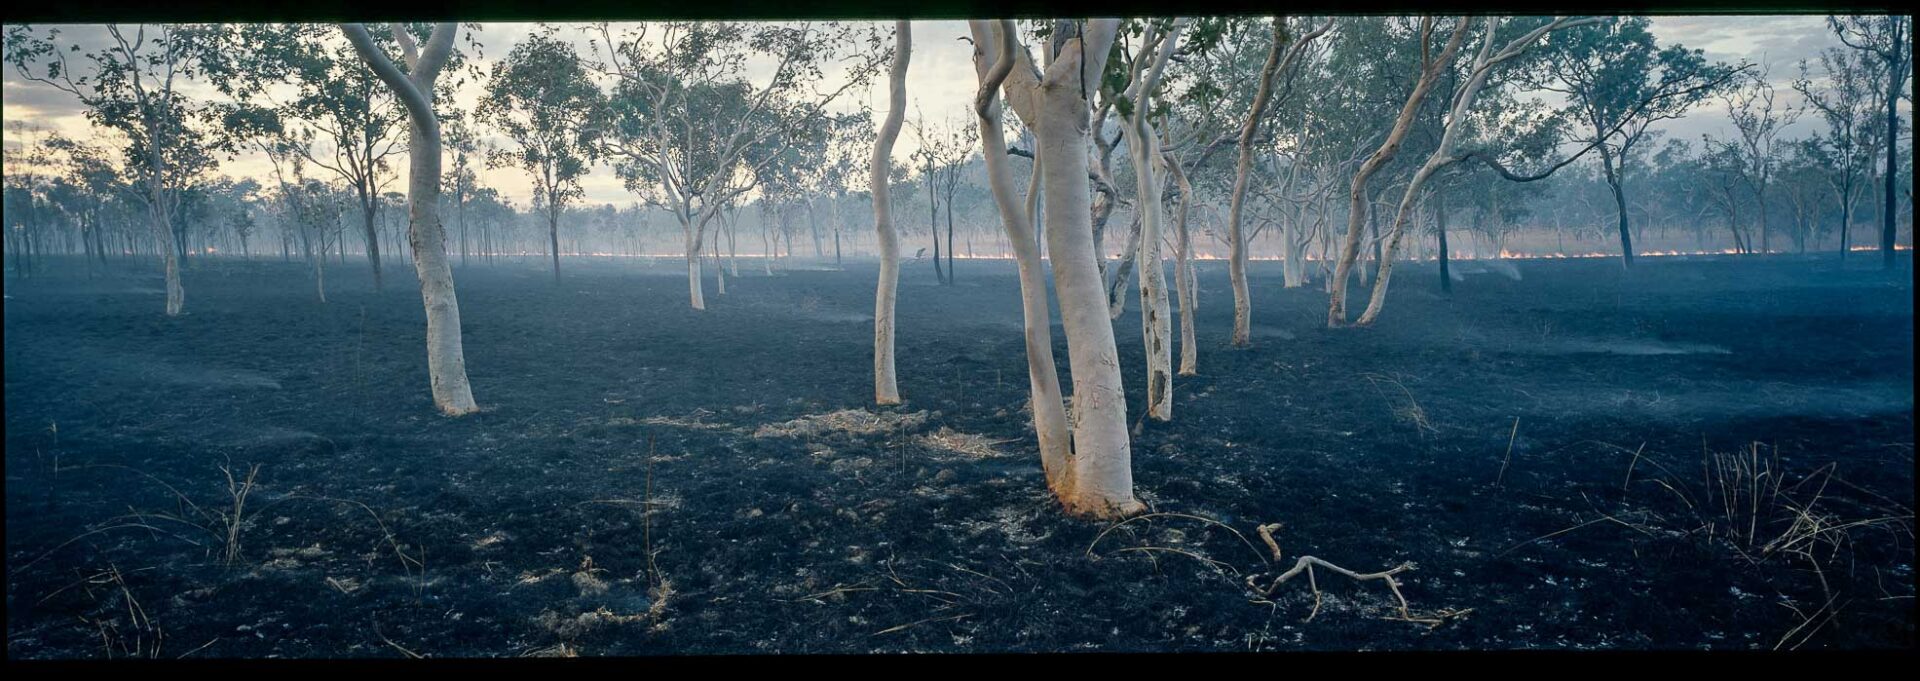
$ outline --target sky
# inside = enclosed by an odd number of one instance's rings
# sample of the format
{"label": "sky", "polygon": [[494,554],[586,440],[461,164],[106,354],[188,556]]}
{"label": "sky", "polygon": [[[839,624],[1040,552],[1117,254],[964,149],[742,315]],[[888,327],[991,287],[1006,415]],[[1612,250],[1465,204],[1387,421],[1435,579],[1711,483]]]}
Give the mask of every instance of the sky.
{"label": "sky", "polygon": [[[1798,95],[1789,88],[1801,59],[1817,62],[1818,52],[1839,44],[1820,15],[1655,17],[1651,27],[1660,45],[1678,43],[1703,50],[1710,61],[1748,61],[1771,66],[1771,76],[1784,101],[1797,103]],[[909,124],[923,115],[936,125],[959,121],[973,94],[975,81],[970,44],[959,39],[969,34],[964,21],[914,21],[914,46],[907,82]],[[31,122],[72,137],[86,138],[92,134],[80,104],[64,92],[22,79],[10,66],[6,68],[1,106],[5,123]],[[483,47],[477,63],[483,72],[538,26],[531,23],[483,23],[474,36]],[[1723,135],[1730,130],[1723,105],[1713,99],[1686,117],[1664,123],[1668,138],[1696,140],[1703,134]],[[598,165],[582,182],[586,202],[625,205],[635,200],[606,165]],[[520,206],[529,204],[532,184],[524,172],[509,168],[489,169],[480,164],[481,182],[496,188]],[[235,177],[266,177],[271,171],[265,159],[256,153],[223,162],[218,172]],[[849,94],[852,99],[835,108],[848,111],[863,97],[879,121],[888,105],[884,82]],[[97,25],[62,26],[63,38],[91,49],[105,39],[105,31]],[[1796,137],[1818,131],[1818,116],[1803,116],[1784,134]],[[908,159],[918,146],[910,129],[902,134],[894,152],[897,159]],[[483,84],[470,81],[455,97],[464,103],[477,100]],[[582,54],[587,54],[584,34],[565,24],[560,33],[574,36]],[[762,80],[770,64],[748,72]],[[20,143],[9,135],[4,144],[11,149]],[[403,182],[395,180],[392,189],[403,189]],[[209,87],[196,95],[212,96]]]}

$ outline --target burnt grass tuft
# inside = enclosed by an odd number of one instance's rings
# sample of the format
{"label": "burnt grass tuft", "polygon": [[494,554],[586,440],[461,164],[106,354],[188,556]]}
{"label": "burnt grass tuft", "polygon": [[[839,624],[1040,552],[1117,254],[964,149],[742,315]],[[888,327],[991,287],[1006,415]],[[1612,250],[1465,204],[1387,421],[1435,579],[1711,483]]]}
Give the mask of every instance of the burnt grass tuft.
{"label": "burnt grass tuft", "polygon": [[[298,263],[203,261],[186,270],[187,316],[165,319],[157,276],[144,262],[93,278],[59,274],[6,282],[5,340],[8,657],[510,656],[768,652],[1620,648],[1912,647],[1913,299],[1910,282],[1824,260],[1643,259],[1627,277],[1615,260],[1517,263],[1521,279],[1472,273],[1441,298],[1431,264],[1401,267],[1386,314],[1374,329],[1327,331],[1319,289],[1282,289],[1276,264],[1254,266],[1255,348],[1228,348],[1231,308],[1224,266],[1200,264],[1200,376],[1175,380],[1173,423],[1149,422],[1133,444],[1139,495],[1160,515],[1119,527],[1063,517],[1045,492],[1030,432],[1017,284],[1010,262],[961,262],[958,286],[937,286],[927,262],[905,263],[899,301],[900,408],[870,405],[871,265],[743,274],[701,314],[688,309],[679,263],[571,259],[557,287],[539,260],[457,269],[470,377],[484,413],[453,420],[435,415],[426,387],[422,310],[401,266],[377,296],[361,263],[329,268],[330,304],[318,304]],[[1756,559],[1718,524],[1706,463],[1730,454],[1761,456],[1787,483],[1830,474],[1816,508],[1836,519],[1895,518],[1829,537],[1813,555]],[[1417,613],[1457,612],[1437,626],[1399,621],[1389,590],[1320,571],[1321,606],[1301,579],[1259,604],[1244,578],[1277,573],[1254,529],[1275,521],[1286,562],[1310,554],[1362,573],[1418,563],[1398,579]],[[1136,299],[1116,327],[1134,421],[1145,398]],[[1793,515],[1769,508],[1756,535],[1786,532]],[[240,477],[259,466],[242,506],[222,469]]]}

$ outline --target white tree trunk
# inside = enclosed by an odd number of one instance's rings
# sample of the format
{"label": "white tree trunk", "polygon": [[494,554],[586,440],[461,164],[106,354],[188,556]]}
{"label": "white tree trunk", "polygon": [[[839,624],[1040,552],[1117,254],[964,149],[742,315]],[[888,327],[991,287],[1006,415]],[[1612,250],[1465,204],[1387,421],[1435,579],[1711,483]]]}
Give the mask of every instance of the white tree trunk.
{"label": "white tree trunk", "polygon": [[343,29],[361,56],[406,105],[411,119],[409,185],[410,242],[426,314],[428,362],[434,400],[441,412],[454,417],[478,411],[465,372],[458,303],[445,248],[445,233],[437,210],[440,188],[441,134],[430,100],[434,80],[452,45],[457,23],[437,24],[424,54],[414,57],[412,44],[402,31],[395,30],[406,50],[414,72],[411,78],[398,70],[359,25],[343,25]]}
{"label": "white tree trunk", "polygon": [[[1235,178],[1229,199],[1228,223],[1229,259],[1229,276],[1233,294],[1234,320],[1231,342],[1235,347],[1246,347],[1251,345],[1250,326],[1251,302],[1246,276],[1247,246],[1243,223],[1245,197],[1250,179],[1253,153],[1252,143],[1270,97],[1282,54],[1286,48],[1287,36],[1284,15],[1272,18],[1273,35],[1268,54],[1261,70],[1256,92],[1238,138]],[[1296,265],[1289,259],[1286,265],[1292,269]]]}
{"label": "white tree trunk", "polygon": [[889,111],[876,141],[870,165],[870,190],[874,207],[875,226],[881,263],[875,303],[874,362],[875,400],[879,405],[895,405],[901,403],[895,370],[894,345],[895,322],[894,317],[898,277],[898,239],[891,221],[889,186],[892,150],[903,123],[906,99],[905,82],[911,51],[911,27],[909,21],[895,21],[897,42],[889,79]]}
{"label": "white tree trunk", "polygon": [[1127,143],[1138,183],[1138,212],[1141,216],[1138,244],[1134,257],[1139,273],[1143,341],[1147,368],[1147,416],[1156,420],[1169,421],[1172,416],[1172,355],[1171,318],[1164,266],[1161,256],[1163,206],[1161,178],[1156,171],[1162,157],[1158,133],[1148,119],[1155,90],[1186,24],[1186,19],[1177,19],[1162,40],[1153,62],[1128,91],[1134,106],[1130,116],[1131,136]]}
{"label": "white tree trunk", "polygon": [[[1041,186],[1048,198],[1045,209],[1046,240],[1054,270],[1055,286],[1068,343],[1073,389],[1072,491],[1061,500],[1071,513],[1100,517],[1132,514],[1145,508],[1134,496],[1124,394],[1111,322],[1106,313],[1105,287],[1096,262],[1088,182],[1089,96],[1104,68],[1119,20],[1095,19],[1085,22],[1085,35],[1066,39],[1044,76],[1035,69],[1023,50],[1016,50],[1016,65],[1006,84],[1006,96],[1020,115],[1035,130],[1037,159],[1042,171]],[[1060,21],[1055,30],[1070,30],[1072,25]]]}
{"label": "white tree trunk", "polygon": [[1180,200],[1175,219],[1175,272],[1181,334],[1179,376],[1197,376],[1197,349],[1194,317],[1197,311],[1197,286],[1192,259],[1192,244],[1187,222],[1194,195],[1191,185],[1175,159],[1168,157],[1166,166],[1180,193]]}
{"label": "white tree trunk", "polygon": [[[1044,267],[1033,231],[1031,212],[1019,202],[1006,151],[1001,110],[995,92],[1013,66],[1013,41],[1017,39],[1010,21],[1002,21],[998,28],[988,21],[972,21],[976,66],[981,82],[975,105],[989,185],[1017,264],[1021,287],[1024,338],[1029,370],[1031,409],[1043,467],[1050,489],[1062,500],[1072,497],[1071,434],[1065,410],[1054,356]],[[997,50],[991,58],[985,50],[991,45]]]}
{"label": "white tree trunk", "polygon": [[[1328,326],[1334,328],[1347,327],[1346,294],[1354,263],[1360,251],[1363,224],[1368,215],[1367,186],[1372,176],[1395,156],[1410,129],[1415,115],[1442,70],[1451,66],[1454,54],[1464,40],[1470,20],[1460,17],[1446,46],[1436,58],[1421,65],[1417,82],[1398,115],[1386,139],[1356,171],[1348,193],[1348,225],[1333,275],[1328,284],[1329,299]],[[1423,41],[1430,35],[1435,19],[1426,16],[1422,21],[1420,36]]]}
{"label": "white tree trunk", "polygon": [[693,230],[689,228],[685,239],[687,272],[691,307],[696,310],[705,310],[700,257],[700,243],[698,238],[693,235]]}

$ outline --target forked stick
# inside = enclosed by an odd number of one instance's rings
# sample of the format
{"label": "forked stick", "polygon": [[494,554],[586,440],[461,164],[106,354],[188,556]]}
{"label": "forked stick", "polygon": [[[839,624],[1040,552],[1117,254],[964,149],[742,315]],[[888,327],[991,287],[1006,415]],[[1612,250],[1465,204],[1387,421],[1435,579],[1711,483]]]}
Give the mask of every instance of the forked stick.
{"label": "forked stick", "polygon": [[[1315,565],[1359,581],[1382,580],[1387,584],[1399,603],[1400,620],[1437,626],[1445,620],[1414,617],[1394,575],[1413,570],[1417,567],[1411,562],[1405,562],[1389,570],[1373,573],[1359,573],[1339,566],[1313,556],[1303,556],[1295,560],[1293,567],[1277,576],[1266,588],[1257,586],[1258,575],[1249,575],[1246,580],[1248,586],[1265,598],[1271,597],[1280,585],[1304,572],[1308,575],[1309,583],[1315,598],[1314,610],[1308,615],[1307,622],[1317,615],[1321,601],[1321,595],[1313,570]],[[1282,552],[1272,533],[1282,526],[1278,523],[1259,525],[1257,531],[1270,550],[1276,563],[1282,562]]]}

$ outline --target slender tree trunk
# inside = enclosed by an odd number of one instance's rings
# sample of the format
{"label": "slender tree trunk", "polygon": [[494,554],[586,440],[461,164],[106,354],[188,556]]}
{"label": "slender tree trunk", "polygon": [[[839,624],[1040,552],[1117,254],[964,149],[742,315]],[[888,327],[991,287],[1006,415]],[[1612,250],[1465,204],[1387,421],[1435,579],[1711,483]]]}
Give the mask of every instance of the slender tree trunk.
{"label": "slender tree trunk", "polygon": [[1895,266],[1896,225],[1897,215],[1896,198],[1897,164],[1899,141],[1897,105],[1904,91],[1905,69],[1911,65],[1911,59],[1900,59],[1903,50],[1911,50],[1911,17],[1895,17],[1888,20],[1897,26],[1904,21],[1909,29],[1903,37],[1901,31],[1895,30],[1890,46],[1894,56],[1888,59],[1889,77],[1885,111],[1886,149],[1884,174],[1881,246],[1884,270],[1892,270]]}
{"label": "slender tree trunk", "polygon": [[943,269],[940,238],[938,226],[938,203],[935,197],[934,170],[930,162],[926,170],[926,187],[930,213],[929,218],[929,227],[932,244],[933,264],[936,270],[936,278],[938,283],[942,285],[947,284],[947,278]]}
{"label": "slender tree trunk", "polygon": [[[1247,258],[1243,218],[1245,197],[1251,177],[1253,151],[1252,144],[1272,92],[1273,84],[1288,38],[1285,15],[1273,17],[1273,36],[1252,105],[1242,125],[1237,144],[1238,155],[1234,184],[1230,195],[1228,216],[1229,274],[1233,294],[1234,322],[1231,343],[1236,347],[1247,347],[1251,345],[1250,326],[1251,302],[1246,276]],[[1297,270],[1298,264],[1289,259],[1288,266]]]}
{"label": "slender tree trunk", "polygon": [[1451,281],[1447,235],[1448,227],[1447,221],[1448,213],[1446,202],[1442,195],[1436,194],[1433,199],[1435,203],[1436,227],[1441,293],[1451,295]]}
{"label": "slender tree trunk", "polygon": [[409,215],[409,238],[427,319],[427,350],[433,397],[437,407],[446,415],[457,416],[477,411],[466,374],[458,304],[451,269],[446,256],[444,229],[438,213],[441,172],[441,135],[430,97],[437,72],[453,42],[457,24],[438,23],[411,77],[401,73],[372,42],[364,29],[355,24],[343,27],[363,58],[407,106],[410,118]]}
{"label": "slender tree trunk", "polygon": [[1152,99],[1167,61],[1178,43],[1185,21],[1178,19],[1162,41],[1154,62],[1133,86],[1136,104],[1130,117],[1132,139],[1127,144],[1133,163],[1138,186],[1136,211],[1141,217],[1135,260],[1139,269],[1142,333],[1147,373],[1147,417],[1164,422],[1171,420],[1173,381],[1171,322],[1164,264],[1161,257],[1163,205],[1163,182],[1156,170],[1161,157],[1159,136],[1149,120]]}
{"label": "slender tree trunk", "polygon": [[1192,187],[1176,161],[1170,159],[1166,166],[1180,193],[1180,198],[1175,216],[1175,266],[1176,289],[1179,306],[1181,345],[1179,376],[1197,376],[1197,349],[1194,317],[1197,313],[1197,294],[1188,219],[1193,196]]}
{"label": "slender tree trunk", "polygon": [[700,255],[701,239],[697,236],[694,228],[689,225],[682,225],[685,232],[686,262],[691,307],[695,310],[705,310]]}
{"label": "slender tree trunk", "polygon": [[[382,292],[384,287],[378,231],[376,223],[377,210],[371,190],[363,188],[361,194],[364,240],[368,260],[373,273],[376,292]],[[344,238],[341,238],[342,262],[344,266]]]}
{"label": "slender tree trunk", "polygon": [[889,111],[876,141],[870,164],[870,184],[880,259],[879,278],[875,302],[874,361],[875,400],[879,405],[895,405],[901,402],[895,372],[894,343],[895,323],[894,316],[898,278],[898,241],[891,220],[889,180],[892,150],[903,122],[906,99],[905,79],[911,54],[911,24],[907,21],[895,21],[896,45],[889,77]]}
{"label": "slender tree trunk", "polygon": [[325,249],[324,238],[321,239],[322,250],[318,257],[313,259],[315,271],[316,291],[319,302],[323,304],[327,304],[325,279],[324,274]]}
{"label": "slender tree trunk", "polygon": [[1617,210],[1618,230],[1621,244],[1623,268],[1631,268],[1634,260],[1634,253],[1627,209],[1627,204],[1623,189],[1622,169],[1616,169],[1611,156],[1604,144],[1597,147],[1601,154],[1603,171],[1616,203]]}
{"label": "slender tree trunk", "polygon": [[[1074,498],[1071,430],[1064,407],[1054,355],[1045,269],[1032,228],[1032,213],[1018,201],[1003,132],[1001,108],[996,100],[996,88],[1012,68],[1014,32],[997,30],[988,21],[972,21],[975,66],[982,84],[974,102],[989,187],[1016,260],[1021,288],[1024,344],[1028,361],[1031,411],[1041,459],[1049,488],[1062,500]],[[989,57],[988,48],[998,48]],[[1011,28],[1010,20],[1001,24]]]}
{"label": "slender tree trunk", "polygon": [[560,282],[559,242],[557,236],[557,227],[558,209],[551,207],[555,205],[550,196],[548,214],[549,236],[549,247],[552,263],[552,268],[556,285]]}
{"label": "slender tree trunk", "polygon": [[[1417,82],[1384,142],[1357,170],[1349,191],[1348,226],[1330,287],[1328,325],[1335,328],[1347,326],[1346,298],[1352,265],[1358,255],[1363,221],[1369,211],[1367,185],[1373,175],[1396,154],[1412,124],[1413,119],[1441,70],[1452,65],[1455,52],[1464,39],[1469,22],[1466,17],[1458,19],[1453,33],[1446,46],[1436,59],[1423,65]],[[1422,36],[1430,30],[1432,18],[1423,19]]]}

